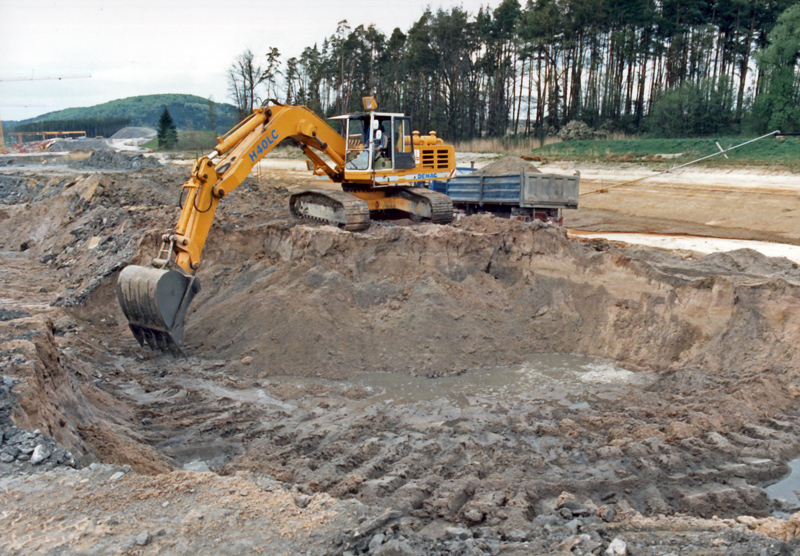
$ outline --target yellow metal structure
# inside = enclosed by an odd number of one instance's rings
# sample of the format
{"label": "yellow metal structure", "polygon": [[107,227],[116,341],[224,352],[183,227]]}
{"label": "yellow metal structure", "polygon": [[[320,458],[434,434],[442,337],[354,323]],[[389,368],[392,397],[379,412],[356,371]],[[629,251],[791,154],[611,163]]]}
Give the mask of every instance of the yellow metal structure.
{"label": "yellow metal structure", "polygon": [[412,132],[410,119],[401,114],[377,113],[375,99],[367,96],[362,103],[369,112],[336,117],[345,128],[342,135],[306,107],[276,104],[259,108],[224,136],[218,138],[215,150],[195,162],[189,180],[183,185],[182,210],[174,232],[164,235],[160,254],[145,267],[131,266],[125,268],[119,278],[118,297],[131,329],[140,344],[177,353],[181,350],[185,311],[199,287],[195,277],[219,201],[239,186],[263,157],[284,140],[291,139],[299,143],[318,179],[342,184],[342,191],[314,189],[294,194],[289,200],[292,215],[330,222],[349,230],[360,230],[369,226],[370,211],[397,210],[442,224],[452,220],[452,204],[447,196],[417,186],[431,180],[451,178],[455,170],[454,147],[447,145],[432,132],[425,136]]}
{"label": "yellow metal structure", "polygon": [[365,111],[373,111],[377,110],[377,104],[373,96],[367,97],[362,97],[362,104]]}
{"label": "yellow metal structure", "polygon": [[17,137],[17,143],[20,144],[32,137],[45,141],[49,139],[62,138],[86,138],[86,131],[35,131],[33,132],[9,132],[9,135]]}

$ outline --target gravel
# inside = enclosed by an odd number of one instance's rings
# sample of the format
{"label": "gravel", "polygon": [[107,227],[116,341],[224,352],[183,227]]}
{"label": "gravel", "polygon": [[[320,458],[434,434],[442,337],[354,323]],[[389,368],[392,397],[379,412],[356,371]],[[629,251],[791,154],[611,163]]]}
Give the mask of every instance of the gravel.
{"label": "gravel", "polygon": [[0,477],[28,473],[47,471],[62,466],[77,468],[78,464],[70,452],[57,444],[55,440],[38,429],[34,431],[29,431],[15,425],[10,418],[17,399],[12,389],[17,385],[17,380],[9,376],[3,376],[0,382]]}
{"label": "gravel", "polygon": [[158,168],[162,166],[158,159],[153,157],[147,157],[140,153],[132,154],[107,150],[98,150],[93,152],[89,158],[76,163],[79,167],[102,169],[137,170],[148,168]]}

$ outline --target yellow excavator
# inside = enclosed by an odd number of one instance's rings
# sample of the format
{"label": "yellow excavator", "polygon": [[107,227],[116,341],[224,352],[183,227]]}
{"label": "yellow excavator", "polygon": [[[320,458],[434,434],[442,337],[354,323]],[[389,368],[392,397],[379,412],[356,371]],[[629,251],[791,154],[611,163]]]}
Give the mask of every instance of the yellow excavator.
{"label": "yellow excavator", "polygon": [[431,180],[451,178],[455,172],[455,147],[446,144],[432,132],[424,136],[412,130],[410,117],[397,113],[379,113],[374,97],[364,97],[364,112],[333,117],[342,127],[342,135],[306,107],[285,105],[270,100],[256,110],[224,136],[220,137],[214,150],[194,163],[190,179],[183,185],[181,214],[174,231],[163,235],[160,253],[145,266],[130,265],[123,269],[118,278],[118,299],[133,334],[141,345],[178,355],[182,353],[184,321],[188,306],[200,288],[196,275],[218,203],[244,181],[256,164],[277,145],[289,138],[300,144],[309,166],[318,179],[340,184],[342,189],[312,188],[292,194],[288,200],[293,217],[332,224],[352,232],[369,228],[371,213],[389,210],[402,211],[413,217],[437,223],[449,223],[453,217],[452,203],[446,195],[429,190],[424,185]]}

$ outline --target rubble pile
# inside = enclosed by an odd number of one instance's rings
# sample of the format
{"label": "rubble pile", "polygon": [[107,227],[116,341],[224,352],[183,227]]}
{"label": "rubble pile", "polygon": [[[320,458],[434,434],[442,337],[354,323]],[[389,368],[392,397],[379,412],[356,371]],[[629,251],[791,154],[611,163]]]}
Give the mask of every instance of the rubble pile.
{"label": "rubble pile", "polygon": [[12,426],[0,426],[2,439],[0,446],[0,476],[35,471],[47,471],[59,466],[78,467],[77,463],[69,451],[58,445],[55,440],[38,430],[32,431],[23,430],[18,427]]}
{"label": "rubble pile", "polygon": [[51,150],[51,147],[59,141],[59,139],[48,139],[46,140],[7,144],[5,149],[0,149],[0,154],[5,154],[9,153],[13,154],[17,153],[21,154],[36,153],[47,150]]}
{"label": "rubble pile", "polygon": [[50,152],[92,151],[105,150],[110,148],[106,139],[99,137],[94,138],[59,139],[56,139],[46,150]]}
{"label": "rubble pile", "polygon": [[[16,475],[33,472],[42,472],[50,470],[58,466],[79,467],[71,453],[60,445],[51,437],[38,430],[28,431],[13,424],[11,416],[16,407],[16,396],[12,390],[19,380],[3,374],[0,378],[0,476]],[[1,317],[6,321],[27,316],[19,312],[15,315],[5,312]],[[0,360],[0,369],[13,364],[16,359],[4,357]]]}
{"label": "rubble pile", "polygon": [[132,154],[109,150],[97,150],[92,152],[89,158],[78,163],[81,167],[101,169],[132,170],[139,170],[149,168],[158,168],[162,166],[157,158],[146,156],[141,153]]}

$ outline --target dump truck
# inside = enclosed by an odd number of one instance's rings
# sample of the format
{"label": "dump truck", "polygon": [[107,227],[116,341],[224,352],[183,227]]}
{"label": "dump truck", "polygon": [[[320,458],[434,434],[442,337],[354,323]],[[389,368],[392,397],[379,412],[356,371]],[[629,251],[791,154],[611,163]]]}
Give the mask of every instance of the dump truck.
{"label": "dump truck", "polygon": [[454,177],[448,180],[436,180],[432,185],[433,190],[446,195],[450,198],[456,211],[465,214],[490,213],[498,216],[523,220],[531,220],[536,219],[549,222],[559,226],[563,224],[563,209],[578,209],[580,173],[569,175],[539,173],[522,167],[519,173],[499,175],[486,175],[469,168],[458,168]]}

